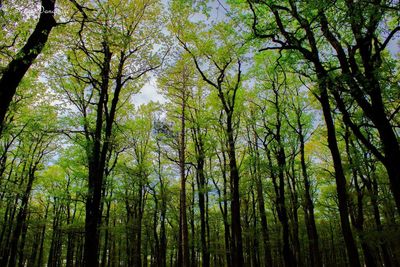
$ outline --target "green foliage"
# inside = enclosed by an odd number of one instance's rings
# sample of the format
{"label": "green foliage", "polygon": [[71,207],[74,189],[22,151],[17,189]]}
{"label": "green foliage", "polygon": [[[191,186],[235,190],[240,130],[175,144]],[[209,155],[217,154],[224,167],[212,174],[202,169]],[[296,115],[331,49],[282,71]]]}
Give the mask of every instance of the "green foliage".
{"label": "green foliage", "polygon": [[[393,132],[398,136],[399,119],[399,63],[392,50],[379,50],[390,30],[398,26],[398,7],[386,0],[379,7],[370,1],[355,1],[350,9],[347,1],[224,1],[145,0],[75,1],[59,0],[55,19],[63,24],[56,27],[44,52],[20,83],[0,135],[0,257],[10,252],[13,240],[17,240],[19,266],[41,266],[54,260],[60,266],[73,259],[69,266],[82,266],[89,181],[97,141],[105,151],[100,206],[102,216],[98,223],[100,248],[98,258],[112,266],[134,266],[135,250],[138,246],[142,265],[161,266],[160,258],[167,260],[166,266],[177,264],[180,246],[181,209],[187,212],[190,249],[198,267],[204,261],[203,238],[213,266],[227,266],[227,253],[232,250],[232,190],[229,134],[233,135],[234,150],[240,178],[239,191],[245,266],[260,266],[266,263],[265,249],[270,245],[274,266],[284,265],[282,206],[286,209],[290,248],[300,266],[311,266],[310,211],[312,206],[319,242],[319,252],[324,265],[347,265],[347,260],[341,225],[336,176],[320,101],[320,82],[315,62],[304,51],[315,52],[330,83],[328,95],[344,175],[350,221],[363,264],[367,259],[366,248],[371,250],[375,266],[384,265],[385,248],[391,261],[398,258],[399,220],[386,166],[348,125],[333,93],[338,91],[351,120],[370,144],[383,154],[385,148],[382,133],[355,98],[349,82],[354,80],[368,104],[374,104],[368,86],[374,77],[379,87],[383,111]],[[0,22],[8,21],[0,30],[0,71],[14,57],[31,32],[39,7],[27,1],[5,1],[0,11]],[[366,74],[366,61],[357,42],[353,25],[359,25],[359,32],[366,41],[370,29],[373,42],[367,48],[376,55],[371,74]],[[153,80],[165,103],[151,102],[137,106],[134,98]],[[351,70],[347,74],[336,50],[323,30],[321,15],[326,16],[331,32],[343,49]],[[180,160],[182,133],[185,137],[184,169],[186,185],[186,207],[182,207],[182,185],[180,181]],[[277,23],[273,12],[279,12],[283,29]],[[112,104],[116,102],[114,119],[109,121]],[[315,45],[307,34],[307,25],[315,40]],[[205,213],[205,227],[201,221],[201,208]],[[199,204],[203,195],[205,208]],[[228,122],[234,128],[228,133]],[[224,11],[220,18],[214,14]],[[110,63],[107,68],[108,48]]]}

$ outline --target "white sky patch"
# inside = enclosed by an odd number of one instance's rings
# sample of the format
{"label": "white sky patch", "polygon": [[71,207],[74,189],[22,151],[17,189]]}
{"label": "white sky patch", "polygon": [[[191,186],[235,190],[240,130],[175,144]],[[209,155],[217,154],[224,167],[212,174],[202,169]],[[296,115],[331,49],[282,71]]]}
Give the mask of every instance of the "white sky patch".
{"label": "white sky patch", "polygon": [[151,77],[149,81],[145,83],[145,85],[141,88],[140,92],[132,97],[133,102],[136,106],[140,106],[140,105],[149,103],[151,101],[163,103],[167,101],[166,100],[158,91],[156,79],[155,77]]}
{"label": "white sky patch", "polygon": [[392,56],[395,58],[400,58],[400,36],[399,36],[391,39],[391,40],[388,44],[387,48]]}

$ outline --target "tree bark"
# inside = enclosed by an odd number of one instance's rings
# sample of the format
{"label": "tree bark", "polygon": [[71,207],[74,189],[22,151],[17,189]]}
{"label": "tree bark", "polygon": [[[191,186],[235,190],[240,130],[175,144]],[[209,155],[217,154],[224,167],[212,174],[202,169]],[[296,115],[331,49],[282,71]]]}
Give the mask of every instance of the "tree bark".
{"label": "tree bark", "polygon": [[[328,85],[325,79],[326,75],[318,74],[319,84],[319,98],[323,111],[328,137],[328,146],[331,152],[335,173],[336,187],[338,199],[342,232],[345,242],[349,262],[352,267],[359,267],[361,266],[358,252],[351,228],[349,218],[348,204],[347,185],[337,141],[335,128],[330,106],[327,88]],[[316,66],[318,72],[322,66]]]}
{"label": "tree bark", "polygon": [[186,160],[185,156],[186,150],[186,119],[185,115],[186,109],[186,86],[182,87],[181,112],[181,120],[179,140],[179,158],[180,180],[180,216],[179,235],[180,233],[179,242],[179,260],[178,267],[187,267],[190,265],[189,244],[188,232],[187,213],[186,185]]}
{"label": "tree bark", "polygon": [[239,173],[237,168],[236,157],[236,151],[235,147],[234,132],[232,122],[232,111],[227,112],[226,131],[227,135],[230,176],[231,194],[232,194],[231,201],[232,201],[231,208],[231,214],[232,236],[232,267],[240,267],[244,265],[241,224],[240,205],[239,178]]}
{"label": "tree bark", "polygon": [[311,266],[319,267],[322,266],[321,255],[320,255],[318,234],[315,221],[314,208],[313,202],[311,196],[311,191],[310,182],[308,176],[307,167],[305,157],[305,143],[304,136],[302,128],[302,124],[299,117],[298,119],[298,132],[300,143],[300,155],[301,167],[304,185],[304,213],[305,225],[306,225],[309,244],[309,254],[311,262]]}
{"label": "tree bark", "polygon": [[199,125],[194,125],[193,130],[192,128],[194,143],[195,141],[196,155],[196,159],[197,163],[196,168],[196,177],[198,188],[198,192],[200,216],[200,230],[201,234],[200,241],[201,239],[202,262],[202,267],[210,267],[210,255],[208,250],[206,224],[206,209],[205,196],[207,193],[206,180],[204,172],[205,160],[204,142],[201,135],[201,131]]}
{"label": "tree bark", "polygon": [[22,232],[23,226],[26,222],[27,213],[28,209],[28,204],[32,188],[33,183],[35,176],[36,166],[32,166],[29,171],[28,178],[28,182],[24,193],[21,200],[21,205],[16,220],[16,225],[13,232],[10,244],[10,253],[9,257],[8,266],[16,266],[16,263],[18,251],[18,243]]}
{"label": "tree bark", "polygon": [[[89,164],[89,169],[88,190],[86,204],[85,233],[84,264],[85,266],[98,267],[99,262],[98,258],[99,242],[99,224],[101,220],[101,213],[100,209],[105,163],[105,155],[103,155],[105,151],[102,152],[101,146],[103,122],[103,114],[109,83],[110,64],[112,55],[107,43],[103,41],[103,51],[104,55],[103,64],[101,72],[101,89],[99,99],[97,105],[96,126],[93,140],[86,140],[90,143],[87,153]],[[108,145],[108,140],[106,140],[104,144]]]}

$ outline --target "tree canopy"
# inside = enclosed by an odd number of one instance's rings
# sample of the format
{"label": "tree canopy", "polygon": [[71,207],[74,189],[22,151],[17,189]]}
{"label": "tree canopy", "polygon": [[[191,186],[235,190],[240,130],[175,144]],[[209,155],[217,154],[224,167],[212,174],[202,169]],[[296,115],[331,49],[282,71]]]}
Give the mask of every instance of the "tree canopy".
{"label": "tree canopy", "polygon": [[177,266],[181,267],[240,266],[400,266],[400,97],[399,62],[400,10],[398,1],[387,0],[285,1],[263,0],[192,1],[174,0],[64,0],[18,1],[0,0],[0,199],[0,266],[77,266],[100,267],[129,266]]}

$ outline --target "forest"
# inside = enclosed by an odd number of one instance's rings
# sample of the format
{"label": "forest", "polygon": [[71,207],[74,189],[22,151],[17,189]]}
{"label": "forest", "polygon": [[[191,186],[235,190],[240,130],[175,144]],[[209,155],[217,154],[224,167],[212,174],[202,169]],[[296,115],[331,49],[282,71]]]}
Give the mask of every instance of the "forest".
{"label": "forest", "polygon": [[243,267],[400,266],[400,5],[398,0],[337,0],[333,1],[265,0],[1,0],[0,5],[0,211],[0,267],[34,267],[38,266],[131,267]]}

